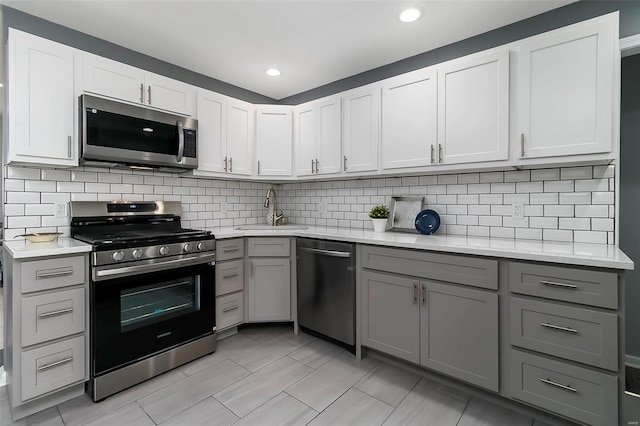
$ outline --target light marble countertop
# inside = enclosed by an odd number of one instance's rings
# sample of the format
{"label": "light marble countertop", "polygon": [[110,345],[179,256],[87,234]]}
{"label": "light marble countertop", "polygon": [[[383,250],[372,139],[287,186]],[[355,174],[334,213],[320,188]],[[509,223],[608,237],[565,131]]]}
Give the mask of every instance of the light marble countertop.
{"label": "light marble countertop", "polygon": [[32,243],[25,240],[4,240],[3,245],[14,259],[25,259],[38,257],[66,255],[70,254],[91,252],[92,246],[74,239],[66,237],[61,237],[56,241],[52,242]]}
{"label": "light marble countertop", "polygon": [[223,227],[207,228],[218,239],[225,239],[237,237],[268,236],[290,236],[314,238],[395,247],[417,249],[451,253],[498,257],[502,258],[596,267],[617,269],[634,270],[634,262],[615,245],[557,242],[499,238],[441,235],[425,235],[409,233],[389,232],[379,233],[363,229],[309,226],[305,229],[289,229],[285,226],[272,230],[238,230],[233,227]]}

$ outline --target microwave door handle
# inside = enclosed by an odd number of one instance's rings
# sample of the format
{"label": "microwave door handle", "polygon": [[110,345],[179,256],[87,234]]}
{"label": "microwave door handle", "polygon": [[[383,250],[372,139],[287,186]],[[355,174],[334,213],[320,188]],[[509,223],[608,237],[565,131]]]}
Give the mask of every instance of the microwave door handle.
{"label": "microwave door handle", "polygon": [[177,162],[181,162],[183,158],[184,150],[184,130],[182,121],[177,121],[178,133],[178,145]]}

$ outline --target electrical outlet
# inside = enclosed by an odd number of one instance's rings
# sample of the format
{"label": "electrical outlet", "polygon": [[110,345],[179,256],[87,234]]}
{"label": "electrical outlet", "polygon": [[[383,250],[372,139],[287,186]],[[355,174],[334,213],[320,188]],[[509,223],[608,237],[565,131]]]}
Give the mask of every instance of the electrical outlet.
{"label": "electrical outlet", "polygon": [[55,217],[61,218],[66,217],[67,217],[67,204],[65,203],[56,203],[55,206]]}
{"label": "electrical outlet", "polygon": [[524,219],[524,204],[522,203],[513,203],[512,206],[512,218],[515,219]]}
{"label": "electrical outlet", "polygon": [[224,203],[221,203],[221,212],[226,213],[228,210],[228,206],[226,202],[222,202]]}

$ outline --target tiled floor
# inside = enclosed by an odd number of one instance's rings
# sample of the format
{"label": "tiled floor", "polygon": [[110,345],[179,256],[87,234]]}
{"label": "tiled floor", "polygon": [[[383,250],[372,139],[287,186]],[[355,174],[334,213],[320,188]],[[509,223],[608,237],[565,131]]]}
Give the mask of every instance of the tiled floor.
{"label": "tiled floor", "polygon": [[[471,396],[415,374],[370,358],[359,361],[352,355],[331,344],[307,335],[294,336],[290,325],[242,329],[239,334],[220,341],[216,352],[115,395],[95,404],[85,395],[19,421],[14,425],[93,425],[152,426],[156,424],[193,426],[202,425],[375,425],[479,425],[538,426],[542,423]],[[5,392],[0,391],[0,426],[11,424]]]}

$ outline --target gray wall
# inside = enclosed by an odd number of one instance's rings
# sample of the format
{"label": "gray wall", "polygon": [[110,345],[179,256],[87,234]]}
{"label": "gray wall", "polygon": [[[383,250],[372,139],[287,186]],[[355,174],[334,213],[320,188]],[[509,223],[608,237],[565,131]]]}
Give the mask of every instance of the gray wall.
{"label": "gray wall", "polygon": [[621,152],[620,175],[620,209],[619,222],[621,231],[620,236],[620,247],[636,264],[636,270],[628,272],[626,276],[626,353],[636,357],[640,357],[640,166],[640,55],[635,55],[622,59],[621,104]]}
{"label": "gray wall", "polygon": [[20,30],[95,54],[182,81],[239,99],[254,103],[275,103],[274,99],[262,95],[186,69],[97,38],[2,5],[3,15],[2,31],[5,41],[9,27]]}
{"label": "gray wall", "polygon": [[640,33],[640,1],[587,1],[583,0],[549,12],[455,43],[408,58],[304,92],[279,100],[279,103],[294,105],[337,93],[397,75],[491,48],[611,12],[620,11],[620,38]]}

